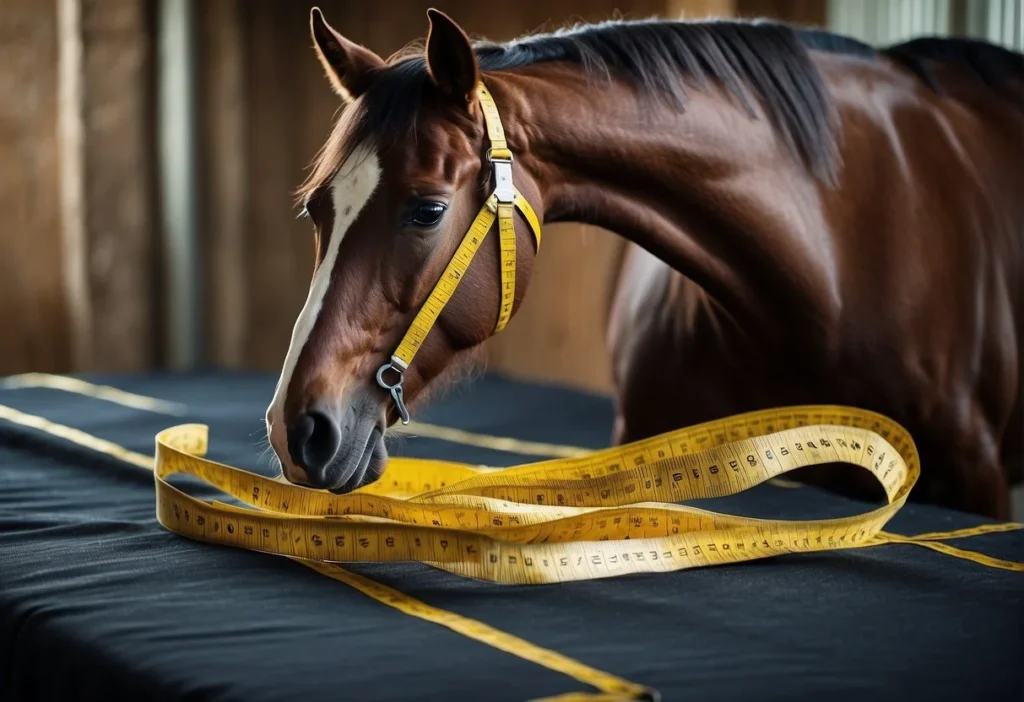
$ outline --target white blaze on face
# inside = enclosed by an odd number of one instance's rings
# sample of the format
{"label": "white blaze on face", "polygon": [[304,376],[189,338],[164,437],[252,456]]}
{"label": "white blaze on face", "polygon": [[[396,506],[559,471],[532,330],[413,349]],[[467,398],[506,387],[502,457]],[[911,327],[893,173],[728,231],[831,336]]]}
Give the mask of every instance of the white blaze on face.
{"label": "white blaze on face", "polygon": [[319,315],[337,261],[339,249],[346,232],[370,199],[380,180],[381,171],[377,155],[369,147],[361,146],[355,149],[333,178],[329,190],[334,216],[326,253],[312,280],[307,299],[294,325],[290,345],[268,414],[271,423],[268,427],[268,437],[284,463],[288,464],[286,446],[274,444],[275,433],[284,441],[283,415],[287,391],[298,360]]}

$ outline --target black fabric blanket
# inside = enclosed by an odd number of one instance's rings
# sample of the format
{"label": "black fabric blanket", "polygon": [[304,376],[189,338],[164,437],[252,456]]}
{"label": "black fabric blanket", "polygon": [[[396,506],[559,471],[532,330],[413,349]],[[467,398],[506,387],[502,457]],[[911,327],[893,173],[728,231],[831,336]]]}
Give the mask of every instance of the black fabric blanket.
{"label": "black fabric blanket", "polygon": [[[582,681],[392,608],[285,558],[196,543],[165,531],[154,519],[153,477],[145,471],[52,434],[0,419],[0,700],[211,700],[254,701],[377,700],[530,700],[595,689]],[[620,678],[655,689],[664,700],[910,700],[1024,700],[1024,573],[997,569],[911,545],[890,546],[788,557],[683,572],[549,586],[511,587],[470,581],[418,564],[358,564],[348,568],[446,611],[481,622]],[[264,473],[262,416],[275,386],[270,375],[211,373],[85,379],[180,404],[184,414],[175,416],[52,388],[0,389],[0,405],[71,427],[151,456],[157,431],[187,421],[210,425],[211,458]],[[594,448],[608,445],[613,410],[607,398],[490,376],[454,390],[415,419],[477,433]],[[768,485],[712,504],[718,510],[764,517],[806,518],[862,512],[866,507],[811,488]],[[437,439],[404,437],[392,444],[392,453],[502,466],[539,458]],[[901,534],[945,531],[987,523],[972,515],[908,504],[887,528]],[[953,540],[952,546],[1024,562],[1024,530]]]}

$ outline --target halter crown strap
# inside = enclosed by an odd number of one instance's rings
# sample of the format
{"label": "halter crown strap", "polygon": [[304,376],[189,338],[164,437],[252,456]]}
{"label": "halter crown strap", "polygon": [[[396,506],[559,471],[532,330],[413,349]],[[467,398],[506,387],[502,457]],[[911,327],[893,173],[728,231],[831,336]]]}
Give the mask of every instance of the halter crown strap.
{"label": "halter crown strap", "polygon": [[[403,375],[468,269],[469,265],[497,218],[499,231],[501,296],[495,333],[502,331],[510,319],[515,296],[516,238],[514,226],[514,212],[517,208],[531,228],[538,252],[541,241],[541,226],[537,214],[513,183],[512,170],[513,155],[507,143],[497,107],[489,91],[481,81],[477,88],[490,144],[486,157],[492,166],[495,184],[493,191],[479,212],[428,298],[417,314],[393,355],[391,361],[378,369],[376,376],[379,385],[390,392],[404,424],[409,424],[409,415],[404,403],[402,387]],[[386,377],[389,370],[398,378],[390,384]]]}

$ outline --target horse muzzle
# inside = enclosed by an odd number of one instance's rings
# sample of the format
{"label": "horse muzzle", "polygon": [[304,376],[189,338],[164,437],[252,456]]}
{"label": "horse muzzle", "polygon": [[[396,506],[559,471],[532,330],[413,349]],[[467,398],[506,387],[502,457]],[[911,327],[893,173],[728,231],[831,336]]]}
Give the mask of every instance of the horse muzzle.
{"label": "horse muzzle", "polygon": [[384,470],[387,460],[387,452],[384,441],[385,431],[383,406],[361,398],[338,407],[320,404],[291,419],[286,426],[287,458],[295,470],[285,470],[285,476],[291,482],[317,489],[325,489],[338,494],[347,493],[377,480]]}

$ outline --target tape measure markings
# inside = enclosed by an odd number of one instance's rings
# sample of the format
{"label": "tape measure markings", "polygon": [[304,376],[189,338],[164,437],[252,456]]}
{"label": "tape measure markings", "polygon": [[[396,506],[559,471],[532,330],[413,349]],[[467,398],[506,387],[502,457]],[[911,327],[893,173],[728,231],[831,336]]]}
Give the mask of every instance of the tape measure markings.
{"label": "tape measure markings", "polygon": [[[42,417],[24,414],[12,408],[0,406],[0,416],[10,421],[44,431],[140,467],[152,470],[154,457],[131,451],[121,446],[74,428],[54,423]],[[1011,522],[1007,523],[988,524],[945,532],[932,532],[911,536],[899,535],[881,531],[874,542],[864,545],[906,544],[927,546],[926,542],[973,537],[979,535],[1024,529],[1024,524]],[[937,552],[996,568],[1019,571],[1023,566],[1019,563],[999,559],[983,554],[950,546]],[[51,379],[61,380],[62,376],[36,373],[10,377],[19,379],[15,387],[58,387],[49,383]],[[410,494],[416,492],[411,480],[401,484],[396,479],[387,483],[389,489],[399,493],[404,490]],[[450,470],[452,464],[424,459],[417,459],[419,471],[431,472],[432,464],[443,465]],[[75,385],[60,389],[89,395],[89,383],[76,381]],[[384,485],[383,481],[364,489],[368,494]],[[720,515],[695,508],[686,508],[715,518]],[[430,489],[431,485],[417,480],[415,485],[425,490]],[[291,487],[290,484],[267,479],[273,485]],[[471,474],[478,470],[466,465],[464,475]],[[521,514],[512,514],[510,519],[523,518]],[[237,508],[220,502],[222,508]],[[102,398],[111,401],[117,401],[111,398]],[[141,395],[141,399],[152,399]],[[391,459],[398,462],[404,459]],[[513,442],[517,439],[506,439]]]}
{"label": "tape measure markings", "polygon": [[[341,561],[350,560],[419,560],[434,563],[453,572],[514,582],[560,581],[568,577],[605,577],[626,572],[653,572],[738,559],[723,553],[756,552],[758,557],[801,550],[799,539],[788,545],[780,536],[777,525],[750,529],[736,528],[733,541],[724,540],[713,530],[669,537],[670,543],[645,538],[630,545],[641,550],[639,554],[612,542],[565,543],[553,550],[550,544],[496,543],[484,535],[415,526],[416,533],[431,537],[418,541],[407,525],[371,523],[357,526],[328,520],[311,526],[309,520],[291,518],[273,524],[269,515],[255,512],[250,517],[233,512],[225,517],[223,528],[215,507],[190,496],[162,480],[166,476],[200,466],[190,472],[231,493],[251,492],[243,479],[266,480],[258,476],[204,461],[189,454],[206,452],[206,435],[193,426],[175,429],[175,449],[165,440],[158,443],[158,450],[178,450],[163,461],[158,454],[158,514],[162,524],[193,538],[302,557]],[[877,531],[893,512],[892,505],[877,510],[874,519],[868,518],[860,532],[851,530],[851,518],[811,523],[798,528],[834,529],[828,538],[817,537],[814,546],[837,547],[863,539],[867,533]],[[859,459],[871,445],[837,435],[848,447],[861,448]],[[599,501],[629,500],[627,491],[614,490]],[[642,489],[658,491],[656,480],[648,479]],[[536,557],[536,572],[528,575],[520,566],[532,565]],[[489,566],[479,562],[484,547],[488,548]],[[703,494],[697,484],[690,480],[691,494]],[[274,484],[274,488],[292,493],[293,487]],[[691,456],[691,476],[700,462]],[[463,482],[496,477],[489,473]],[[628,471],[610,479],[631,478]],[[770,449],[760,446],[761,457]],[[812,546],[805,536],[803,548]],[[644,473],[648,466],[631,471]]]}
{"label": "tape measure markings", "polygon": [[[158,516],[165,527],[191,538],[329,562],[417,560],[466,576],[510,583],[537,583],[675,570],[796,552],[841,548],[872,538],[902,504],[917,475],[915,450],[906,432],[881,417],[857,411],[847,413],[849,426],[805,423],[816,419],[834,421],[839,415],[835,407],[811,407],[796,411],[756,413],[599,452],[580,459],[558,459],[499,471],[483,472],[392,505],[388,513],[355,504],[360,494],[341,496],[278,485],[276,513],[218,514],[216,509],[171,487],[164,479],[180,471],[205,479],[238,498],[264,508],[274,499],[266,495],[262,506],[251,495],[257,476],[199,458],[206,448],[205,427],[190,424],[163,432],[157,438]],[[648,523],[657,523],[660,533],[632,538],[633,520],[599,509],[542,522],[497,529],[473,527],[494,517],[490,503],[471,504],[474,496],[538,506],[609,508],[653,501],[678,501],[728,495],[804,465],[837,461],[854,463],[873,471],[885,489],[891,503],[861,516],[801,522],[738,519],[700,515],[672,535],[663,531],[674,515],[645,513]],[[436,509],[456,510],[455,518],[434,518],[431,525],[415,524],[415,512],[427,516],[424,503],[441,503]],[[743,425],[755,436],[716,446],[715,428],[721,440],[737,433]],[[883,433],[904,447],[907,459],[884,437]],[[404,459],[405,470],[415,470],[416,459]],[[614,527],[598,519],[620,517]],[[458,495],[457,504],[443,504],[449,495]],[[464,519],[471,510],[480,512],[472,519]],[[581,540],[600,533],[599,540]]]}
{"label": "tape measure markings", "polygon": [[[87,444],[91,447],[127,460],[131,463],[147,468],[152,468],[152,459],[140,454],[129,451],[110,442],[106,442],[74,429],[53,424],[41,418],[33,418],[33,421],[21,423],[58,434],[62,434],[74,441]],[[274,482],[256,475],[241,471],[235,474],[232,470],[231,474],[232,485],[226,486],[221,479],[206,473],[207,477],[213,478],[215,483],[222,487],[227,487],[227,491],[238,496],[244,496],[239,494],[244,489],[248,492],[249,484],[245,482],[246,479],[266,481],[266,488],[263,494],[263,501],[261,505],[264,509],[274,503],[270,498],[274,489],[281,489],[285,494],[295,491],[306,492],[308,497],[314,496],[307,491],[297,490],[294,486]],[[648,524],[662,516],[669,524],[676,516],[668,513],[665,509],[650,509],[642,507],[637,507],[638,512],[631,515],[625,513],[623,521],[629,524],[639,513],[641,520],[645,513]],[[710,520],[714,523],[716,519],[722,520],[723,516],[703,511],[693,511],[697,523],[687,522],[683,529],[694,529],[707,528],[707,524],[699,520]],[[202,442],[184,446],[191,450],[205,450],[205,437]],[[1012,528],[1019,528],[1019,525],[991,525],[992,530],[1006,530]],[[317,496],[322,498],[326,497],[336,499],[348,497],[355,495],[340,496],[323,493],[313,493]],[[968,530],[960,530],[954,533],[957,537],[978,532],[979,528]],[[417,463],[414,459],[413,462],[403,467],[405,471],[417,470]],[[553,533],[541,538],[565,538],[564,533]],[[439,462],[425,462],[436,470],[444,465]],[[540,516],[549,519],[558,514],[558,510]],[[527,521],[531,518],[527,512],[519,516],[520,521]],[[833,543],[837,543],[838,532],[834,529],[830,535],[833,539]],[[303,505],[306,511],[315,509],[311,501]],[[472,474],[473,470],[464,466],[461,475]],[[679,506],[672,506],[674,510],[682,511],[695,509]],[[284,505],[287,510],[287,500],[282,500],[276,504],[280,509]],[[582,536],[578,525],[572,536],[577,537]],[[387,518],[394,518],[394,514],[388,514],[385,510],[382,514]],[[735,525],[748,518],[738,518],[739,521],[728,522]],[[421,510],[421,520],[426,521],[426,513]],[[762,446],[762,454],[771,449]],[[459,520],[461,525],[467,525],[461,516]],[[949,549],[943,550],[939,553],[951,554]],[[451,526],[451,522],[442,520],[442,523]],[[650,533],[644,532],[641,537],[648,537]],[[592,514],[585,511],[574,514]],[[822,538],[822,542],[827,542],[828,538]],[[279,547],[284,547],[284,543],[279,543]],[[515,517],[516,515],[506,515],[506,517]],[[484,502],[484,507],[488,507],[488,503]],[[543,510],[539,505],[536,509]],[[847,457],[857,458],[857,455]],[[610,518],[614,515],[606,515]],[[976,561],[978,559],[970,558]],[[526,506],[518,506],[521,508]]]}

